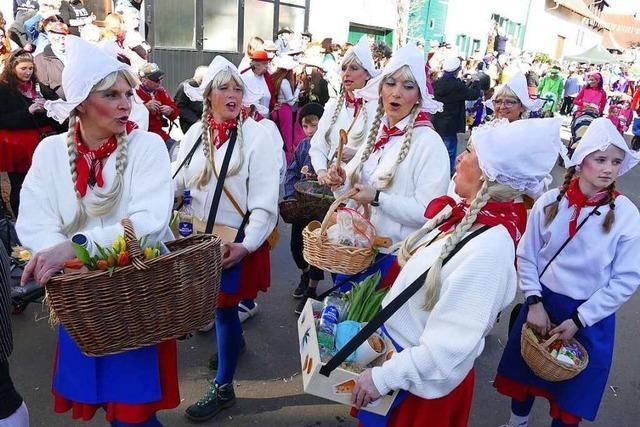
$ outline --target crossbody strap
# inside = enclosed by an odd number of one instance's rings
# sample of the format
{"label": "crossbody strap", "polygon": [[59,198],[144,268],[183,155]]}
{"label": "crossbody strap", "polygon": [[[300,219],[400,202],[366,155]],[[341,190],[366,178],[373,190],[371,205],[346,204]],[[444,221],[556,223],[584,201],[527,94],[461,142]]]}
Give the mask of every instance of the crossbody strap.
{"label": "crossbody strap", "polygon": [[179,172],[187,165],[189,165],[196,150],[199,146],[201,144],[202,138],[202,134],[196,141],[195,143],[185,158],[174,173],[171,179],[175,179]]}
{"label": "crossbody strap", "polygon": [[[430,267],[416,279],[395,298],[387,305],[347,343],[320,369],[320,374],[327,377],[341,364],[363,343],[375,332],[413,296],[422,287],[430,269]],[[443,261],[443,266],[465,246],[469,241],[491,228],[491,226],[482,226],[461,240]]]}
{"label": "crossbody strap", "polygon": [[539,276],[540,280],[544,274],[552,263],[578,232],[592,215],[595,214],[600,215],[598,209],[605,204],[601,203],[596,206],[581,222],[578,226],[574,235],[570,235],[560,247],[548,262]]}
{"label": "crossbody strap", "polygon": [[[218,177],[209,214],[205,231],[206,234],[211,234],[215,221],[224,185],[229,165],[235,145],[237,134],[237,129],[232,129],[228,143],[227,150],[224,157],[219,177]],[[207,158],[206,161],[210,161]]]}

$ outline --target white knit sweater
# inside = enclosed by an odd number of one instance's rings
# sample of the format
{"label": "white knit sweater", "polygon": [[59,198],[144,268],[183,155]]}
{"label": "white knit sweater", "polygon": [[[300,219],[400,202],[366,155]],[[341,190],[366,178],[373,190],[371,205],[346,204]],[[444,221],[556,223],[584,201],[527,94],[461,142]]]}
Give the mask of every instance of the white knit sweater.
{"label": "white knit sweater", "polygon": [[[539,275],[568,237],[569,223],[574,208],[569,209],[566,196],[560,203],[557,216],[549,226],[544,225],[545,221],[544,207],[555,200],[559,192],[555,189],[543,194],[534,205],[528,220],[527,229],[518,247],[518,268],[521,288],[526,296],[540,295],[541,283],[554,292],[579,300],[587,300],[577,309],[583,325],[590,326],[616,312],[636,291],[640,282],[640,263],[637,258],[640,251],[640,215],[637,208],[627,197],[620,195],[615,199],[615,220],[609,234],[603,231],[602,224],[609,209],[608,205],[599,208],[600,215],[592,215],[551,264],[540,280]],[[593,207],[585,206],[581,211],[578,224],[592,211]]]}
{"label": "white knit sweater", "polygon": [[[328,145],[325,139],[325,134],[331,123],[337,104],[336,99],[330,99],[326,104],[316,132],[312,138],[309,153],[313,167],[315,171],[327,170],[331,160],[338,146],[340,140],[339,135],[339,131],[343,128],[346,132],[354,121],[354,116],[355,110],[343,104],[336,121],[333,127],[329,139],[332,145]],[[349,134],[347,146],[350,149],[357,149],[363,144],[367,137],[375,116],[377,105],[375,102],[365,101],[362,107],[366,109],[366,123],[364,119],[364,111],[361,111]],[[361,141],[354,141],[352,136],[360,134],[364,126],[366,126],[366,131]]]}
{"label": "white knit sweater", "polygon": [[[138,236],[148,235],[151,242],[173,240],[168,226],[173,202],[169,157],[164,143],[158,135],[140,130],[134,130],[128,137],[127,165],[124,172],[124,186],[120,201],[112,212],[102,217],[89,217],[86,223],[78,232],[88,236],[90,250],[94,252],[93,241],[105,247],[110,246],[117,236],[124,233],[119,220],[127,217],[131,220]],[[66,142],[66,133],[45,138],[38,146],[33,157],[33,162],[22,188],[20,212],[16,226],[20,241],[35,253],[67,240],[73,236],[62,233],[62,225],[72,222],[77,208],[76,196],[71,177]],[[112,187],[116,173],[117,150],[106,159],[103,171],[104,187],[88,188],[84,201],[86,205],[97,201],[96,191],[103,193]]]}
{"label": "white knit sweater", "polygon": [[[432,199],[446,193],[449,180],[449,167],[447,151],[439,135],[429,127],[418,127],[413,130],[411,145],[407,156],[398,167],[392,183],[388,188],[381,190],[378,207],[370,207],[370,221],[375,227],[378,235],[391,238],[394,244],[401,241],[408,235],[425,224],[425,209]],[[378,178],[388,173],[397,161],[404,136],[393,136],[381,150],[371,155],[363,167],[361,182],[365,182],[375,188],[379,188]],[[342,194],[351,188],[349,176],[359,164],[365,145],[363,145],[345,168],[347,179],[344,185],[336,191],[336,195]],[[409,123],[408,117],[399,122],[396,126],[402,129]],[[355,207],[356,203],[350,202],[348,207]],[[383,118],[382,126],[387,119]]]}
{"label": "white knit sweater", "polygon": [[[245,231],[245,237],[242,243],[249,252],[253,252],[261,246],[276,225],[278,215],[279,167],[273,146],[273,141],[266,129],[249,117],[243,124],[243,138],[242,142],[243,158],[242,166],[237,174],[226,176],[225,186],[243,210],[251,212]],[[184,189],[190,189],[194,215],[206,221],[210,209],[217,181],[213,172],[208,185],[201,190],[191,182],[199,176],[205,164],[205,159],[201,144],[196,150],[190,164],[184,167],[174,180],[176,195],[181,195]],[[215,223],[239,229],[243,217],[236,211],[226,195],[222,194]],[[185,135],[181,142],[177,160],[173,165],[174,171],[180,165],[202,133],[202,125],[197,121]],[[227,141],[215,154],[216,171],[220,172],[228,145]],[[229,167],[230,172],[238,158],[239,139],[236,143]]]}
{"label": "white knit sweater", "polygon": [[[422,288],[385,323],[388,333],[404,350],[396,354],[380,367],[372,368],[373,381],[380,393],[384,395],[391,390],[403,389],[422,398],[431,399],[439,398],[447,395],[460,384],[472,368],[475,360],[481,353],[484,347],[484,338],[492,328],[499,312],[510,304],[516,293],[516,274],[514,266],[515,251],[513,242],[504,226],[496,226],[484,232],[467,243],[441,270],[442,287],[439,300],[431,312],[424,309],[426,290]],[[433,264],[446,239],[442,238],[419,250],[403,268],[383,302],[384,307]],[[435,237],[440,230],[434,230],[426,237],[425,242]]]}

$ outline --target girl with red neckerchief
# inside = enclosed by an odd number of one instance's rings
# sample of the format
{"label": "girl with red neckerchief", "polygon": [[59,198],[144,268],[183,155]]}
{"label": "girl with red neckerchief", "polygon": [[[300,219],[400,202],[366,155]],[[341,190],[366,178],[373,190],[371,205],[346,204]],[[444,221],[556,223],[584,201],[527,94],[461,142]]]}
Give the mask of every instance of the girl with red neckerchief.
{"label": "girl with red neckerchief", "polygon": [[[541,119],[534,121],[500,122],[474,128],[468,149],[458,157],[455,177],[456,191],[463,199],[457,204],[446,196],[436,199],[429,204],[426,215],[429,220],[425,226],[409,235],[402,243],[397,257],[402,269],[382,302],[384,308],[428,269],[428,273],[421,288],[384,323],[382,330],[392,343],[396,352],[380,366],[365,370],[358,378],[352,394],[352,402],[358,411],[354,411],[363,427],[401,426],[406,427],[467,427],[474,390],[475,360],[483,351],[485,337],[491,330],[499,312],[511,303],[516,292],[515,248],[521,236],[517,226],[518,218],[512,201],[523,192],[537,189],[554,165],[561,147],[559,119]],[[367,412],[368,405],[394,389],[400,391],[386,417]],[[444,260],[459,249],[445,265]],[[532,141],[538,142],[532,151]],[[556,138],[543,138],[549,134]]]}
{"label": "girl with red neckerchief", "polygon": [[[637,209],[629,199],[615,191],[615,180],[632,168],[639,160],[636,153],[632,152],[613,124],[604,117],[593,121],[570,159],[564,160],[568,168],[563,185],[542,195],[532,209],[524,236],[518,248],[517,257],[520,285],[526,300],[512,329],[500,363],[494,385],[499,392],[512,398],[512,413],[507,427],[525,427],[536,396],[546,398],[550,403],[550,413],[553,427],[577,426],[582,419],[594,421],[606,385],[612,359],[615,330],[615,313],[635,292],[640,282],[640,268],[636,256],[640,248],[640,216]],[[558,334],[564,341],[575,337],[586,349],[590,358],[587,367],[574,378],[559,382],[549,382],[535,376],[522,359],[520,352],[521,329],[525,321],[543,336]]]}

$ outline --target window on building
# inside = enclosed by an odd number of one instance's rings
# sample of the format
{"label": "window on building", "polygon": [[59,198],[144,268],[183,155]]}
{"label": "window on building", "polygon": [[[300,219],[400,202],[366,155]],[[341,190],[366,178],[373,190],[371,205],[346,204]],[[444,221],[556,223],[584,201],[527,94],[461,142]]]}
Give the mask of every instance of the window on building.
{"label": "window on building", "polygon": [[429,22],[429,29],[432,30],[435,28],[435,19],[433,18],[431,18]]}
{"label": "window on building", "polygon": [[287,0],[287,3],[280,3],[279,10],[279,27],[282,28],[286,27],[290,28],[294,32],[300,33],[304,31],[305,9],[304,7],[300,7],[287,4],[288,3],[294,3]]}
{"label": "window on building", "polygon": [[154,0],[154,25],[155,45],[158,47],[181,48],[195,48],[195,6],[196,0],[184,0],[180,1],[170,0]]}
{"label": "window on building", "polygon": [[273,36],[274,4],[272,1],[253,0],[245,0],[244,21],[244,44],[246,45],[250,38],[256,36],[261,38],[264,40],[271,40]]}
{"label": "window on building", "polygon": [[209,50],[227,52],[237,52],[238,42],[238,0],[219,0],[217,1],[209,1],[203,2],[203,50]]}

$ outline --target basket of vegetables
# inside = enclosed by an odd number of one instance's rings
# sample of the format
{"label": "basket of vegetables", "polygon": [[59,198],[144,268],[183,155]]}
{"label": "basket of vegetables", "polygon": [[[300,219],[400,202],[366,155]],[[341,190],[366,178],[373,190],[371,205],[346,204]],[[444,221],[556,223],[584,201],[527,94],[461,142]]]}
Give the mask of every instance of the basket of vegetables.
{"label": "basket of vegetables", "polygon": [[203,327],[210,322],[215,310],[221,275],[221,242],[219,236],[200,234],[167,243],[168,252],[156,244],[147,246],[146,238],[137,239],[132,224],[128,219],[123,219],[124,236],[119,236],[109,249],[95,245],[98,253],[93,257],[82,246],[75,246],[78,258],[65,263],[65,274],[54,276],[46,286],[47,297],[53,319],[62,324],[84,354],[95,356],[114,354],[139,348],[182,336]]}
{"label": "basket of vegetables", "polygon": [[548,337],[542,337],[526,323],[522,326],[521,341],[521,354],[524,360],[529,367],[538,377],[551,382],[555,382],[567,380],[573,378],[585,369],[588,364],[589,360],[588,354],[585,348],[576,340],[572,339],[567,342],[558,339],[558,334]]}

